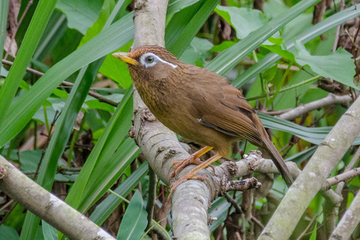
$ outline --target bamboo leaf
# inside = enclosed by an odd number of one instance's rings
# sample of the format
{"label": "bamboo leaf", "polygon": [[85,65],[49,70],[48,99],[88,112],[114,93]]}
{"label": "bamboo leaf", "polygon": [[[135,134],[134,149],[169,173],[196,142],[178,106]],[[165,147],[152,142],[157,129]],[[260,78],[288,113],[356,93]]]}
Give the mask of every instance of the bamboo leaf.
{"label": "bamboo leaf", "polygon": [[[360,8],[360,4],[356,5],[333,15],[317,24],[300,34],[294,38],[304,44],[316,37],[345,22],[350,19],[357,17],[359,13],[356,10]],[[240,75],[232,84],[236,87],[240,87],[255,77],[273,64],[282,57],[274,53],[270,53],[260,60],[255,64],[249,68],[246,72]],[[286,43],[286,47],[289,52],[295,50],[294,40],[292,40]]]}
{"label": "bamboo leaf", "polygon": [[174,14],[189,6],[190,6],[200,1],[201,0],[173,0],[169,2],[167,11],[167,15]]}
{"label": "bamboo leaf", "polygon": [[258,47],[276,32],[281,29],[284,25],[293,19],[315,3],[318,1],[316,0],[310,0],[306,1],[302,1],[297,4],[282,14],[278,16],[257,30],[251,33],[245,38],[241,41],[224,51],[211,61],[206,67],[206,68],[219,74],[223,75],[227,73],[237,64],[255,49]]}
{"label": "bamboo leaf", "polygon": [[[91,213],[90,220],[101,226],[104,222],[110,215],[119,205],[123,200],[112,194],[107,197],[97,206],[92,214]],[[148,164],[149,163],[145,162],[122,183],[113,191],[122,196],[126,197],[142,179],[146,175],[148,168]]]}
{"label": "bamboo leaf", "polygon": [[132,239],[140,239],[146,227],[147,223],[147,213],[144,207],[142,197],[139,191],[137,190],[132,198],[123,218],[118,232],[117,239],[121,240]]}
{"label": "bamboo leaf", "polygon": [[[13,65],[10,70],[5,82],[0,91],[0,127],[2,128],[6,125],[5,118],[8,114],[7,114],[10,109],[9,113],[11,114],[10,106],[22,79],[25,72],[27,66],[31,58],[35,51],[36,47],[47,24],[55,7],[56,0],[40,0],[33,17],[28,28],[24,37],[23,41]],[[5,3],[1,5],[4,6]],[[0,148],[2,145],[0,143]]]}
{"label": "bamboo leaf", "polygon": [[[6,36],[7,22],[9,6],[9,0],[2,0],[0,3],[0,48],[3,49],[5,41]],[[1,51],[1,58],[3,58],[3,51]]]}
{"label": "bamboo leaf", "polygon": [[[302,126],[296,124],[286,120],[263,114],[258,113],[259,116],[262,122],[265,127],[289,133],[309,142],[317,145],[321,144],[321,143],[332,129],[332,127],[325,127],[309,128]],[[360,144],[360,136],[358,136],[353,143],[354,146]]]}
{"label": "bamboo leaf", "polygon": [[132,19],[132,14],[129,14],[122,18],[78,49],[51,68],[38,80],[28,92],[20,97],[9,109],[9,113],[0,128],[0,134],[2,137],[0,140],[0,147],[2,146],[23,129],[41,105],[57,86],[69,76],[79,69],[96,60],[117,49],[128,42],[133,38],[134,31]]}
{"label": "bamboo leaf", "polygon": [[169,46],[168,44],[167,46],[169,51],[173,53],[174,55],[179,57],[184,52],[186,48],[199,30],[218,4],[219,0],[206,0],[208,1],[203,1],[204,3],[181,32],[181,33],[174,43]]}

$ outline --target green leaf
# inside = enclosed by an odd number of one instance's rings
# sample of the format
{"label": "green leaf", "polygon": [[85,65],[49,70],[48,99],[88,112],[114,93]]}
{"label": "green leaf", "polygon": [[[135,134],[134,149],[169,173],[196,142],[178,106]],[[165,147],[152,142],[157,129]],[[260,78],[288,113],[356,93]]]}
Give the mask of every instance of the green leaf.
{"label": "green leaf", "polygon": [[277,45],[262,45],[262,47],[267,49],[287,60],[293,62],[295,61],[295,57],[294,54],[286,50],[286,46],[275,44]]}
{"label": "green leaf", "polygon": [[308,159],[313,155],[317,148],[317,146],[313,146],[298,153],[290,157],[285,159],[285,161],[292,161],[296,163],[296,164],[300,164]]}
{"label": "green leaf", "polygon": [[180,58],[180,60],[189,64],[191,64],[195,65],[196,62],[201,62],[199,63],[206,64],[205,60],[210,56],[210,50],[212,49],[213,45],[211,42],[206,39],[205,39],[194,37],[190,44],[186,49]]}
{"label": "green leaf", "polygon": [[114,112],[114,106],[112,106],[107,103],[101,102],[97,99],[92,99],[94,100],[89,100],[84,103],[87,105],[87,110],[94,109],[100,109],[105,111]]}
{"label": "green leaf", "polygon": [[3,224],[0,227],[0,236],[6,237],[6,240],[18,240],[19,238],[19,236],[17,232],[14,228],[9,227]]}
{"label": "green leaf", "polygon": [[[112,56],[112,52],[106,56],[106,57],[99,71],[106,76],[115,81],[123,88],[126,89],[130,87],[131,83],[131,79],[130,74],[127,68],[126,63],[120,61]],[[132,40],[131,42],[116,50],[118,52],[128,52],[132,44]]]}
{"label": "green leaf", "polygon": [[67,16],[68,22],[68,27],[71,28],[76,29],[83,34],[85,34],[88,28],[92,26],[93,23],[97,20],[102,6],[104,1],[102,0],[75,0],[77,1],[69,0],[59,0],[55,7],[60,10]]}
{"label": "green leaf", "polygon": [[[358,12],[359,11],[355,10],[360,8],[360,4],[356,5],[346,9],[324,20],[295,37],[296,39],[304,44],[314,38],[347,21],[348,20],[358,16]],[[276,54],[268,54],[252,66],[244,73],[239,76],[232,84],[236,87],[240,87],[255,77],[260,73],[272,65],[281,58],[281,57]],[[290,51],[295,50],[294,42],[293,40],[286,43],[286,48]],[[308,1],[303,1],[299,3],[304,3]],[[244,40],[240,43],[244,44]],[[244,47],[248,47],[246,44]],[[232,51],[236,51],[233,48]]]}
{"label": "green leaf", "polygon": [[297,17],[291,21],[285,26],[284,25],[284,29],[281,34],[283,37],[285,41],[289,41],[295,37],[297,35],[298,35],[307,30],[313,26],[312,22],[313,18],[313,14],[312,13],[310,14],[302,14]]}
{"label": "green leaf", "polygon": [[19,153],[20,163],[20,169],[23,171],[36,171],[42,155],[42,150],[26,150],[28,151],[23,151]]}
{"label": "green leaf", "polygon": [[266,82],[264,83],[268,83],[273,81],[277,72],[277,65],[275,65],[271,67],[266,70],[265,71],[263,74],[263,80]]}
{"label": "green leaf", "polygon": [[236,30],[236,34],[237,38],[242,39],[249,35],[251,32],[255,31],[266,23],[267,23],[267,19],[265,15],[261,11],[253,9],[222,6],[217,6],[214,11],[217,13],[229,23]]}
{"label": "green leaf", "polygon": [[264,13],[271,19],[277,17],[277,16],[282,14],[288,10],[290,8],[288,7],[287,7],[283,1],[271,0],[269,1],[264,1]]}
{"label": "green leaf", "polygon": [[260,28],[256,31],[252,32],[245,38],[240,42],[231,47],[224,51],[211,61],[206,67],[206,68],[219,74],[223,75],[227,73],[249,54],[258,47],[270,37],[272,36],[279,30],[288,22],[293,19],[315,3],[318,1],[316,0],[309,0],[307,1],[301,1],[284,13],[275,18]]}
{"label": "green leaf", "polygon": [[[91,205],[94,199],[98,198],[99,193],[97,191],[102,192],[105,187],[98,189],[91,188],[88,184],[90,180],[97,182],[98,186],[108,182],[102,182],[108,180],[108,176],[104,176],[104,165],[109,162],[108,160],[113,158],[114,154],[119,147],[124,138],[126,137],[131,126],[132,110],[132,87],[127,92],[118,106],[113,116],[112,116],[100,138],[91,152],[80,173],[77,180],[72,187],[66,199],[67,203],[82,212],[86,211]],[[135,153],[128,153],[127,150],[124,154],[133,156],[131,155]],[[85,192],[89,192],[90,196],[85,197]],[[122,151],[117,151],[117,154],[122,154]],[[129,148],[128,151],[134,151]],[[117,159],[118,161],[122,159]],[[107,169],[111,171],[112,169]],[[96,190],[96,195],[94,192]]]}
{"label": "green leaf", "polygon": [[[180,57],[183,52],[190,43],[193,38],[203,25],[213,11],[217,4],[218,4],[219,0],[208,0],[200,2],[204,4],[200,8],[187,24],[185,27],[177,29],[181,31],[179,35],[176,39],[172,44],[168,44],[168,41],[166,41],[166,45],[169,51],[173,53],[175,56]],[[172,26],[169,24],[166,29],[170,28],[177,27],[178,26]],[[177,25],[176,21],[174,24]],[[181,13],[185,10],[182,11]]]}
{"label": "green leaf", "polygon": [[32,119],[39,121],[42,123],[46,123],[45,113],[44,108],[46,108],[46,116],[49,121],[50,119],[50,122],[54,119],[55,115],[55,109],[51,106],[41,106],[33,116]]}
{"label": "green leaf", "polygon": [[187,7],[192,5],[200,1],[198,0],[171,0],[168,5],[167,14],[168,15],[176,13]]}
{"label": "green leaf", "polygon": [[[0,72],[0,76],[3,77],[7,77],[8,75],[8,71],[2,66],[1,65]],[[1,79],[0,84],[0,86],[2,86],[4,81],[3,78],[0,78]]]}
{"label": "green leaf", "polygon": [[[259,116],[264,126],[264,127],[282,131],[295,135],[302,139],[314,144],[319,145],[323,141],[330,131],[331,131],[332,127],[325,127],[309,128],[302,126],[296,124],[286,120],[263,114],[258,113]],[[360,144],[360,136],[358,136],[353,143],[353,145]]]}
{"label": "green leaf", "polygon": [[[79,209],[81,212],[90,207],[110,188],[125,171],[128,167],[133,161],[140,152],[140,149],[136,145],[132,138],[127,138],[121,146],[110,157],[111,161],[107,161],[106,156],[99,159],[95,168],[88,182],[85,190],[83,195],[81,205]],[[111,138],[116,135],[119,131],[127,133],[130,127],[130,123],[128,126],[117,129],[114,129],[114,135],[109,137]],[[116,140],[121,140],[122,134],[119,134],[119,138],[110,140],[112,145],[117,144]],[[129,123],[132,115],[132,114],[127,112],[128,116],[131,116],[125,121]],[[110,152],[109,150],[106,152]]]}
{"label": "green leaf", "polygon": [[49,224],[43,220],[42,221],[42,229],[43,235],[46,240],[58,240],[57,232],[56,229]]}
{"label": "green leaf", "polygon": [[[53,11],[55,6],[56,0],[41,0],[38,5],[36,9],[33,17],[27,30],[16,58],[13,65],[10,70],[5,82],[0,91],[0,128],[7,124],[4,121],[6,116],[8,116],[8,111],[10,110],[10,106],[18,88],[29,62],[33,54],[42,34]],[[39,104],[36,109],[41,105]]]}
{"label": "green leaf", "polygon": [[[94,79],[102,63],[103,59],[100,59],[92,63],[83,67],[78,74],[68,99],[58,121],[53,135],[47,148],[41,165],[39,171],[37,182],[46,189],[50,190],[53,184],[56,172],[58,161],[65,148],[73,128],[74,123]],[[28,229],[32,229],[32,233],[36,229],[40,220],[28,211],[23,228]],[[114,20],[109,18],[108,22],[112,22]]]}
{"label": "green leaf", "polygon": [[[63,13],[58,11],[54,11],[46,27],[38,45],[34,54],[30,61],[36,65],[34,66],[43,65],[39,68],[44,70],[47,69],[47,65],[42,62],[47,55],[52,53],[52,51],[64,34],[67,28],[67,24],[66,17]],[[72,39],[74,45],[76,45],[74,39]]]}
{"label": "green leaf", "polygon": [[[112,194],[111,194],[103,200],[95,209],[89,218],[95,223],[101,226],[105,221],[111,214],[120,204],[123,200]],[[149,163],[145,162],[123,182],[113,191],[122,196],[126,197],[143,178],[146,174],[148,169],[148,164]]]}
{"label": "green leaf", "polygon": [[[84,36],[81,40],[78,47],[80,47],[83,45],[98,34],[100,33],[108,19],[111,14],[111,13],[114,8],[115,4],[114,0],[105,0],[101,9],[99,16],[96,21],[92,24],[92,26],[88,28]],[[79,1],[71,1],[70,0],[71,4],[76,3],[77,4],[83,0]]]}
{"label": "green leaf", "polygon": [[[6,35],[7,24],[9,7],[9,0],[2,0],[0,3],[0,49],[4,49],[4,46]],[[1,60],[3,57],[3,51],[1,50]],[[2,66],[1,67],[2,69]]]}
{"label": "green leaf", "polygon": [[[74,52],[51,68],[38,80],[28,92],[20,97],[9,109],[9,113],[0,128],[0,134],[2,137],[0,140],[0,147],[2,146],[21,131],[46,99],[59,84],[69,76],[79,69],[111,52],[129,42],[133,37],[134,31],[132,18],[133,14],[129,14],[113,24]],[[15,69],[14,66],[10,69]]]}
{"label": "green leaf", "polygon": [[213,52],[221,52],[231,47],[235,44],[237,43],[233,41],[224,41],[218,45],[214,46],[211,50]]}
{"label": "green leaf", "polygon": [[295,45],[296,49],[295,58],[297,63],[303,66],[308,66],[315,72],[324,77],[331,78],[346,85],[354,88],[359,90],[359,88],[354,84],[353,80],[355,73],[355,67],[354,63],[352,59],[352,54],[341,48],[339,48],[334,52],[329,55],[325,56],[313,56],[306,50],[305,46],[298,41],[295,41]]}
{"label": "green leaf", "polygon": [[147,213],[144,207],[142,197],[139,191],[137,190],[132,198],[123,218],[118,232],[117,239],[121,240],[130,239],[140,239],[147,225]]}

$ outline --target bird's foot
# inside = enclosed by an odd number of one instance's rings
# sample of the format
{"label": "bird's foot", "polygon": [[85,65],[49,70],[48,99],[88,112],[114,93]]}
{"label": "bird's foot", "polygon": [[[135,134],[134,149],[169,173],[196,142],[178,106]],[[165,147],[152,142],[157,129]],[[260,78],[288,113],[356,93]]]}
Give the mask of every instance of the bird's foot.
{"label": "bird's foot", "polygon": [[201,175],[197,175],[197,176],[194,175],[202,169],[204,169],[210,166],[213,168],[214,173],[215,173],[215,169],[211,166],[211,164],[221,158],[221,155],[217,154],[215,154],[215,155],[203,162],[194,168],[192,169],[179,179],[173,183],[171,184],[170,188],[171,188],[169,196],[169,200],[172,194],[179,185],[185,182],[190,179],[205,180],[205,177]]}
{"label": "bird's foot", "polygon": [[191,155],[189,157],[181,161],[177,161],[171,164],[174,166],[175,166],[173,172],[172,170],[170,177],[171,175],[171,179],[172,178],[182,170],[182,169],[191,164],[199,165],[203,162],[199,160],[194,158],[197,156]]}
{"label": "bird's foot", "polygon": [[191,155],[189,157],[182,161],[177,161],[172,164],[176,166],[175,167],[170,176],[172,178],[184,168],[189,165],[192,164],[201,165],[203,162],[197,159],[206,153],[206,152],[210,151],[213,147],[206,146]]}

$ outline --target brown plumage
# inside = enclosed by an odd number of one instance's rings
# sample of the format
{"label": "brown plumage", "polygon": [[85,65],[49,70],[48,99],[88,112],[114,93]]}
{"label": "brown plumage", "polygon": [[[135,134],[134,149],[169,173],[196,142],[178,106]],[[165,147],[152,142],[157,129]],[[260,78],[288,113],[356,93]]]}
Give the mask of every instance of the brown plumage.
{"label": "brown plumage", "polygon": [[[134,84],[144,102],[155,116],[166,126],[180,135],[200,144],[212,147],[217,151],[217,156],[210,161],[205,167],[218,159],[227,155],[233,142],[241,140],[245,140],[265,150],[271,157],[288,185],[293,181],[288,169],[283,160],[271,141],[254,109],[248,104],[239,90],[234,87],[223,77],[206,69],[184,63],[179,60],[164,48],[157,46],[144,46],[134,49],[129,53],[115,53],[114,56],[127,63]],[[191,173],[191,178],[201,167]]]}

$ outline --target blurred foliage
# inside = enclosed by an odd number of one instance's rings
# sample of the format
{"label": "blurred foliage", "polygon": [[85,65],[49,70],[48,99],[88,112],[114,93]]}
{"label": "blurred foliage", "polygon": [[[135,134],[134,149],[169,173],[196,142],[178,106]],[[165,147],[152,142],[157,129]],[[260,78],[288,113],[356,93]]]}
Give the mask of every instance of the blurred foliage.
{"label": "blurred foliage", "polygon": [[[128,137],[132,115],[132,89],[130,75],[125,64],[112,57],[111,53],[117,51],[128,51],[132,44],[134,28],[132,22],[134,3],[130,0],[62,0],[45,2],[26,0],[9,12],[18,12],[17,21],[24,15],[24,19],[18,27],[14,40],[19,48],[17,59],[6,55],[6,60],[15,61],[12,68],[7,64],[2,64],[0,78],[0,153],[30,177],[80,211],[89,215],[90,219],[121,240],[132,232],[134,238],[150,239],[145,233],[147,224],[145,206],[149,197],[148,189],[149,179],[146,175],[148,167],[134,141]],[[354,8],[341,12],[337,1],[332,2],[321,17],[322,22],[312,25],[315,1],[281,0],[263,1],[262,9],[254,9],[254,1],[244,0],[169,0],[165,41],[168,49],[185,62],[207,68],[226,76],[236,86],[242,86],[242,91],[255,109],[263,111],[260,116],[265,126],[272,130],[272,140],[287,160],[296,162],[301,170],[333,126],[349,107],[345,103],[321,107],[289,122],[269,115],[322,99],[330,93],[341,95],[352,95],[360,89],[354,80],[355,70],[354,59],[358,58],[352,46],[338,44],[337,26],[345,23],[343,30],[355,27],[346,21],[358,17]],[[2,193],[0,219],[0,239],[58,239],[55,229],[29,212]],[[229,219],[237,219],[240,234],[246,234],[248,239],[255,239],[262,229],[254,221],[239,217],[238,213],[224,197],[218,197],[211,206],[210,215],[218,219],[209,226],[214,238],[232,238]],[[324,221],[322,214],[323,198],[319,195],[313,200],[293,234],[293,239],[324,239]],[[253,217],[264,226],[267,222],[284,194],[285,183],[277,177],[270,193],[265,198],[254,200]],[[346,185],[343,192],[347,208],[360,186],[360,181],[357,176]],[[157,183],[156,209],[165,211],[167,188],[161,183]],[[344,157],[332,174],[334,176],[342,172],[353,156],[356,149],[355,145]],[[167,233],[170,229],[162,218],[157,224]],[[236,202],[242,203],[242,193],[230,193]],[[246,153],[254,147],[249,144],[242,144]],[[0,44],[12,35],[1,35]],[[7,22],[6,14],[1,14],[0,22]],[[0,24],[1,32],[6,32],[6,24]],[[316,77],[328,83],[325,88]],[[353,235],[354,240],[360,237],[357,230]],[[240,157],[235,151],[229,158]],[[42,72],[25,71],[26,67]],[[353,144],[360,145],[360,137]],[[89,90],[95,94],[89,95]]]}

